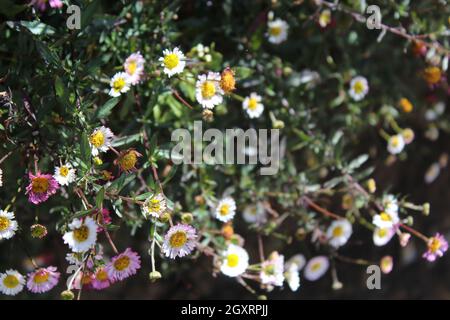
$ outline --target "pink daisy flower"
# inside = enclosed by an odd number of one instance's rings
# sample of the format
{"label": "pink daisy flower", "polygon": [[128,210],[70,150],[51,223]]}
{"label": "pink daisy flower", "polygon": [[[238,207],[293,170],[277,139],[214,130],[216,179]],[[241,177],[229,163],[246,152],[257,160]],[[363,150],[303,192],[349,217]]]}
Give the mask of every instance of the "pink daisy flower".
{"label": "pink daisy flower", "polygon": [[142,53],[138,52],[132,54],[126,59],[124,64],[124,68],[126,72],[129,76],[129,80],[132,85],[134,85],[138,84],[141,80],[144,73],[144,68],[145,60],[141,54]]}
{"label": "pink daisy flower", "polygon": [[178,224],[171,227],[166,234],[162,249],[165,255],[174,260],[177,256],[182,257],[187,255],[191,253],[194,249],[196,245],[196,239],[197,237],[195,228],[189,225],[183,224]]}
{"label": "pink daisy flower", "polygon": [[41,11],[45,11],[47,6],[47,2],[48,2],[50,7],[53,8],[60,8],[64,5],[63,4],[61,0],[33,0],[32,3],[33,5]]}
{"label": "pink daisy flower", "polygon": [[92,285],[93,288],[97,290],[101,290],[107,288],[111,285],[111,282],[109,278],[107,270],[103,267],[98,267],[93,276]]}
{"label": "pink daisy flower", "polygon": [[140,269],[141,265],[140,256],[129,248],[127,248],[124,252],[112,258],[112,261],[106,266],[106,270],[108,275],[112,282],[119,281],[131,276],[132,275],[136,274],[137,270]]}
{"label": "pink daisy flower", "polygon": [[428,251],[423,254],[423,258],[431,262],[435,261],[437,257],[442,257],[444,253],[448,250],[448,243],[442,235],[438,233],[437,232],[435,236],[430,238],[428,242]]}
{"label": "pink daisy flower", "polygon": [[98,224],[97,231],[99,232],[103,231],[103,227],[100,225],[104,224],[105,226],[109,225],[112,221],[112,218],[109,210],[105,208],[103,208],[101,212],[101,214],[100,215],[97,209],[94,213],[99,215],[97,217]]}
{"label": "pink daisy flower", "polygon": [[59,280],[60,274],[57,270],[57,268],[53,266],[48,266],[50,267],[36,269],[35,271],[28,273],[27,278],[28,278],[27,282],[27,286],[28,290],[34,293],[43,293],[49,291],[56,286]]}
{"label": "pink daisy flower", "polygon": [[44,202],[48,199],[50,195],[54,195],[59,187],[58,182],[54,179],[52,175],[48,174],[42,174],[39,172],[34,176],[30,171],[29,176],[30,183],[26,188],[26,194],[28,194],[29,200],[31,202],[34,204],[38,204]]}

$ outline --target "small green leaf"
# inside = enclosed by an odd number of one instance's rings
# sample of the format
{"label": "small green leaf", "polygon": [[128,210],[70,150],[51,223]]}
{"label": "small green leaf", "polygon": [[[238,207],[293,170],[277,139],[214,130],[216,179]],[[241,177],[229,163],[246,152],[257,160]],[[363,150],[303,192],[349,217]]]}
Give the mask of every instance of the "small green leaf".
{"label": "small green leaf", "polygon": [[90,162],[91,150],[89,142],[89,139],[86,133],[84,131],[81,136],[81,142],[80,146],[83,163],[84,161],[86,164]]}
{"label": "small green leaf", "polygon": [[97,194],[96,199],[96,206],[98,209],[102,209],[103,205],[104,195],[105,197],[105,191],[104,187],[102,187]]}
{"label": "small green leaf", "polygon": [[107,101],[104,105],[97,109],[96,116],[97,119],[103,119],[109,116],[113,108],[117,105],[120,100],[120,99],[118,96]]}

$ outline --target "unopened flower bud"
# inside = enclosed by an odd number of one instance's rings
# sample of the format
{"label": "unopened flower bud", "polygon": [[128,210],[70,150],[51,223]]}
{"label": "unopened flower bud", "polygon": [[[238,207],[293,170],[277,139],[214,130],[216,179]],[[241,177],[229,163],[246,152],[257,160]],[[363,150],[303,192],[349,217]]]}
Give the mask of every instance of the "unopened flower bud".
{"label": "unopened flower bud", "polygon": [[205,200],[203,196],[201,195],[196,195],[194,199],[197,205],[203,205],[205,204]]}
{"label": "unopened flower bud", "polygon": [[387,274],[391,272],[393,268],[393,258],[390,256],[385,256],[381,259],[380,264],[381,271],[385,274]]}
{"label": "unopened flower bud", "polygon": [[64,300],[73,300],[74,298],[74,293],[70,290],[67,290],[63,291],[60,295],[61,299]]}
{"label": "unopened flower bud", "polygon": [[214,115],[213,111],[208,109],[204,109],[202,113],[202,117],[204,121],[208,122],[212,122],[214,119]]}
{"label": "unopened flower bud", "polygon": [[306,236],[306,232],[304,228],[300,228],[296,230],[295,236],[297,240],[302,241],[304,240]]}
{"label": "unopened flower bud", "polygon": [[407,233],[401,233],[399,236],[400,245],[403,247],[405,247],[408,243],[411,236],[411,234]]}
{"label": "unopened flower bud", "polygon": [[260,295],[256,298],[259,300],[267,300],[267,296],[265,295]]}
{"label": "unopened flower bud", "polygon": [[374,179],[372,178],[367,181],[367,188],[370,193],[375,193],[376,191],[376,183]]}
{"label": "unopened flower bud", "polygon": [[168,222],[171,218],[171,217],[170,213],[166,212],[164,212],[159,218],[160,221],[164,223]]}
{"label": "unopened flower bud", "polygon": [[408,216],[406,219],[405,223],[410,226],[412,226],[414,222],[414,220],[412,216]]}
{"label": "unopened flower bud", "polygon": [[47,228],[43,225],[39,224],[35,224],[30,227],[31,236],[34,238],[42,239],[43,238],[47,235]]}
{"label": "unopened flower bud", "polygon": [[422,211],[425,216],[428,216],[430,213],[430,204],[428,203],[424,203],[422,206]]}
{"label": "unopened flower bud", "polygon": [[194,219],[192,214],[190,213],[183,213],[181,217],[183,223],[187,224],[191,224],[193,222],[193,218]]}
{"label": "unopened flower bud", "polygon": [[102,159],[98,157],[94,157],[93,160],[94,164],[98,166],[102,165],[103,163]]}
{"label": "unopened flower bud", "polygon": [[160,279],[162,278],[162,276],[160,272],[156,271],[152,271],[151,273],[150,271],[149,278],[151,282],[155,282]]}
{"label": "unopened flower bud", "polygon": [[275,120],[273,123],[273,128],[276,129],[283,129],[285,127],[285,123],[281,120]]}

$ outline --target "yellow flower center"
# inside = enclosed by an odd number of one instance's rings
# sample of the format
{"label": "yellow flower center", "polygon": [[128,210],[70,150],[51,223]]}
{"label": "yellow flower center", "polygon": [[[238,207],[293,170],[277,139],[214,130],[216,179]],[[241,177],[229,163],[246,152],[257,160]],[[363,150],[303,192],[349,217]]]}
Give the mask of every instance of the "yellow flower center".
{"label": "yellow flower center", "polygon": [[73,231],[73,235],[74,239],[78,242],[83,242],[87,240],[89,236],[89,228],[86,226],[84,225],[74,230]]}
{"label": "yellow flower center", "polygon": [[64,166],[62,166],[59,171],[60,175],[64,177],[67,177],[68,173],[69,175],[69,171],[68,167]]}
{"label": "yellow flower center", "polygon": [[32,179],[32,189],[33,193],[43,193],[47,192],[49,186],[49,182],[47,178],[41,177],[37,177]]}
{"label": "yellow flower center", "polygon": [[99,270],[96,274],[96,279],[100,281],[104,281],[108,280],[108,276],[107,272],[103,269]]}
{"label": "yellow flower center", "polygon": [[167,54],[164,58],[164,64],[167,69],[171,70],[179,65],[179,57],[174,53],[170,53],[172,54]]}
{"label": "yellow flower center", "polygon": [[127,68],[127,72],[131,75],[133,75],[136,71],[137,67],[137,63],[136,61],[132,61],[128,64]]}
{"label": "yellow flower center", "polygon": [[332,234],[334,238],[335,237],[341,237],[344,233],[343,227],[341,226],[336,226],[333,230]]}
{"label": "yellow flower center", "polygon": [[275,37],[280,35],[282,31],[282,28],[278,26],[274,27],[272,27],[269,29],[269,33],[271,36],[275,36]]}
{"label": "yellow flower center", "polygon": [[0,231],[3,231],[8,229],[10,225],[10,220],[8,218],[4,217],[0,217]]}
{"label": "yellow flower center", "polygon": [[406,98],[402,98],[399,103],[402,108],[402,110],[406,113],[408,113],[412,111],[413,110],[413,106],[411,102],[407,99]]}
{"label": "yellow flower center", "polygon": [[102,131],[100,130],[96,130],[90,137],[90,141],[93,146],[97,148],[102,146],[103,145],[105,141],[105,137]]}
{"label": "yellow flower center", "polygon": [[237,266],[239,262],[239,256],[237,254],[233,253],[227,256],[227,265],[232,268]]}
{"label": "yellow flower center", "polygon": [[133,151],[129,151],[131,152],[126,153],[120,160],[119,162],[122,169],[125,170],[129,170],[134,168],[136,164],[137,160],[137,157],[135,152]]}
{"label": "yellow flower center", "polygon": [[258,102],[255,98],[250,98],[248,104],[248,108],[253,111],[254,110],[257,108]]}
{"label": "yellow flower center", "polygon": [[264,269],[264,273],[268,275],[274,275],[275,273],[275,268],[273,264],[269,264],[271,265],[267,265]]}
{"label": "yellow flower center", "polygon": [[230,208],[229,210],[229,206],[228,204],[224,204],[220,207],[219,212],[221,216],[225,216],[229,214]]}
{"label": "yellow flower center", "polygon": [[440,248],[441,244],[440,240],[437,238],[432,238],[428,246],[430,251],[433,253],[435,253]]}
{"label": "yellow flower center", "polygon": [[187,236],[185,232],[181,231],[177,231],[172,235],[171,236],[169,240],[170,246],[174,248],[179,248],[183,246],[186,242],[187,240]]}
{"label": "yellow flower center", "polygon": [[426,81],[430,84],[435,84],[439,82],[441,78],[441,71],[438,67],[432,66],[434,67],[427,67],[424,71],[424,77]]}
{"label": "yellow flower center", "polygon": [[378,228],[377,235],[381,238],[383,238],[387,236],[388,230],[389,229],[383,228],[379,229]]}
{"label": "yellow flower center", "polygon": [[19,284],[19,279],[14,275],[8,275],[4,278],[3,282],[4,286],[10,289],[12,289],[18,286]]}
{"label": "yellow flower center", "polygon": [[399,137],[395,136],[391,138],[391,145],[394,147],[398,147],[400,143],[400,141]]}
{"label": "yellow flower center", "polygon": [[151,199],[148,203],[147,207],[149,212],[156,212],[160,211],[161,207],[160,200],[156,199]]}
{"label": "yellow flower center", "polygon": [[114,265],[115,269],[119,271],[122,271],[129,267],[130,263],[130,258],[127,256],[125,255],[115,260]]}
{"label": "yellow flower center", "polygon": [[215,95],[216,91],[216,89],[215,84],[211,81],[206,81],[202,84],[201,89],[202,97],[206,99],[210,99],[211,98]]}
{"label": "yellow flower center", "polygon": [[382,221],[392,221],[392,219],[390,215],[384,212],[383,211],[380,215]]}
{"label": "yellow flower center", "polygon": [[38,271],[40,272],[36,273],[33,279],[34,282],[38,284],[44,283],[48,281],[50,274],[46,271]]}
{"label": "yellow flower center", "polygon": [[364,91],[365,87],[362,81],[356,81],[354,84],[353,88],[355,93],[358,94],[362,93]]}
{"label": "yellow flower center", "polygon": [[223,71],[221,75],[220,85],[224,92],[228,93],[234,90],[235,90],[235,80],[233,71],[229,69],[227,69]]}
{"label": "yellow flower center", "polygon": [[115,91],[119,92],[120,91],[125,87],[126,83],[125,79],[123,78],[118,78],[113,82],[113,86],[112,86],[114,90]]}
{"label": "yellow flower center", "polygon": [[324,10],[320,15],[319,20],[319,24],[323,27],[328,25],[331,21],[331,12],[328,10]]}
{"label": "yellow flower center", "polygon": [[315,262],[311,267],[311,271],[315,272],[319,270],[321,267],[321,263],[319,262]]}

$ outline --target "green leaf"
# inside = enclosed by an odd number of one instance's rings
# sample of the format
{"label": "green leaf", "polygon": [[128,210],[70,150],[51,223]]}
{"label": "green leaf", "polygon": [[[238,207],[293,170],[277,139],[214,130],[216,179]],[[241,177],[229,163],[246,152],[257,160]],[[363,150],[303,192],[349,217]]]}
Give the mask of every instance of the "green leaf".
{"label": "green leaf", "polygon": [[89,142],[89,139],[86,133],[84,131],[81,136],[81,141],[80,146],[82,158],[82,161],[86,163],[86,164],[90,162],[91,150]]}
{"label": "green leaf", "polygon": [[235,75],[238,80],[244,79],[250,77],[254,72],[254,70],[250,68],[246,67],[237,67],[232,69],[235,71]]}
{"label": "green leaf", "polygon": [[103,202],[105,194],[105,189],[106,188],[102,187],[97,194],[96,199],[96,206],[98,209],[102,209],[103,205]]}
{"label": "green leaf", "polygon": [[109,116],[113,108],[117,105],[120,100],[120,97],[116,97],[107,101],[104,105],[97,109],[96,116],[97,119],[103,119]]}
{"label": "green leaf", "polygon": [[29,30],[32,34],[37,35],[51,35],[55,34],[55,29],[52,27],[41,22],[37,21],[21,21],[18,23],[24,27]]}
{"label": "green leaf", "polygon": [[43,43],[44,42],[37,41],[36,43],[36,47],[38,51],[46,63],[46,64],[50,64],[55,66],[59,66],[59,58],[57,54],[50,50],[48,46]]}

